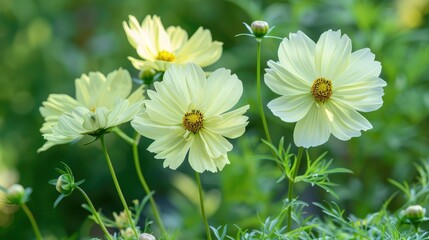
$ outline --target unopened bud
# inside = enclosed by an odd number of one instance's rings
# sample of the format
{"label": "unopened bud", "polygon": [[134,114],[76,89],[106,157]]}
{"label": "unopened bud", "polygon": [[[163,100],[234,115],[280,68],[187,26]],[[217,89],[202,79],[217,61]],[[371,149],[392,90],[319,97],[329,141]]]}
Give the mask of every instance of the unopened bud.
{"label": "unopened bud", "polygon": [[144,233],[140,235],[138,240],[156,240],[156,239],[153,235],[146,233]]}
{"label": "unopened bud", "polygon": [[405,217],[411,221],[417,221],[423,219],[425,215],[426,211],[426,209],[419,205],[411,205],[413,206],[409,206],[404,212],[404,217]]}
{"label": "unopened bud", "polygon": [[125,228],[128,224],[128,219],[126,213],[123,211],[122,211],[118,214],[115,212],[113,212],[113,217],[114,215],[115,222],[118,228],[121,229]]}
{"label": "unopened bud", "polygon": [[135,236],[134,233],[133,229],[130,227],[126,228],[125,230],[121,230],[121,237],[123,237],[125,239],[131,239]]}
{"label": "unopened bud", "polygon": [[73,176],[69,174],[63,174],[59,176],[56,183],[56,190],[66,196],[70,195],[76,187]]}
{"label": "unopened bud", "polygon": [[267,22],[258,20],[251,23],[251,28],[253,33],[255,37],[260,38],[264,36],[268,33],[269,28],[269,24]]}
{"label": "unopened bud", "polygon": [[13,204],[19,204],[24,203],[25,194],[25,190],[23,186],[19,184],[14,184],[8,188],[6,192],[6,197],[9,202]]}
{"label": "unopened bud", "polygon": [[139,72],[139,78],[142,79],[145,84],[149,84],[153,83],[155,75],[157,74],[157,71],[151,68],[146,68],[148,69],[144,69]]}

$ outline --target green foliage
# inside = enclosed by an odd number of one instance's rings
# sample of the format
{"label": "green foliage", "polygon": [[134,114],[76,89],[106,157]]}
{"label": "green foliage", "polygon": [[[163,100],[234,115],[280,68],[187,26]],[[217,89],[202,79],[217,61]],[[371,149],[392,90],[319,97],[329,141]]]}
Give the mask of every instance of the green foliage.
{"label": "green foliage", "polygon": [[330,174],[347,173],[352,173],[352,171],[348,169],[344,168],[334,168],[330,169],[330,165],[332,164],[333,159],[327,161],[323,159],[326,153],[324,153],[314,160],[311,160],[307,150],[307,165],[306,170],[304,174],[296,177],[295,181],[297,182],[301,181],[309,183],[313,186],[315,185],[323,189],[338,199],[338,195],[330,187],[337,186],[337,184],[330,182],[329,177]]}
{"label": "green foliage", "polygon": [[326,156],[327,152],[324,153],[315,159],[311,160],[309,153],[306,150],[306,163],[305,172],[301,175],[295,176],[294,178],[293,174],[296,170],[296,164],[292,163],[291,159],[297,160],[294,154],[290,154],[290,144],[285,150],[284,145],[284,140],[283,136],[280,140],[278,148],[264,140],[262,140],[276,155],[276,157],[266,157],[266,158],[275,162],[281,167],[283,174],[281,178],[276,182],[279,182],[286,179],[288,182],[293,181],[296,183],[300,182],[304,182],[308,183],[312,186],[317,186],[323,189],[338,199],[338,195],[330,188],[337,185],[329,181],[329,174],[348,173],[352,173],[352,171],[348,169],[344,168],[334,168],[330,169],[333,159],[327,161],[323,158]]}
{"label": "green foliage", "polygon": [[429,195],[428,197],[429,187],[429,165],[424,162],[420,165],[414,164],[417,171],[419,175],[417,177],[418,184],[412,187],[405,181],[402,184],[392,179],[389,179],[389,182],[400,190],[405,197],[407,205],[426,203],[429,201]]}
{"label": "green foliage", "polygon": [[[388,206],[398,194],[393,194],[383,205],[379,211],[367,215],[363,218],[359,218],[353,215],[347,215],[345,210],[340,207],[336,202],[327,202],[323,204],[315,202],[311,205],[319,207],[322,213],[322,217],[314,216],[307,216],[304,220],[303,216],[307,215],[304,210],[310,206],[307,203],[299,201],[284,204],[281,212],[275,218],[267,217],[260,225],[260,229],[243,229],[238,227],[237,234],[232,236],[227,235],[228,226],[213,228],[211,229],[218,240],[225,239],[235,239],[239,240],[252,239],[314,239],[427,239],[429,236],[428,232],[419,228],[420,224],[429,219],[425,216],[417,226],[409,222],[404,221],[401,217],[398,210],[392,213],[388,210]],[[426,185],[424,185],[425,181],[420,181],[412,187],[405,183],[400,184],[392,180],[402,191],[403,196],[410,196],[410,192],[414,192],[418,195],[423,192]],[[284,213],[288,207],[294,207],[294,220],[298,226],[293,231],[287,232],[283,223]],[[427,170],[429,166],[429,162],[416,166],[421,174],[417,179],[427,179],[429,175]],[[418,203],[426,205],[427,199]],[[409,206],[408,200],[402,206]]]}

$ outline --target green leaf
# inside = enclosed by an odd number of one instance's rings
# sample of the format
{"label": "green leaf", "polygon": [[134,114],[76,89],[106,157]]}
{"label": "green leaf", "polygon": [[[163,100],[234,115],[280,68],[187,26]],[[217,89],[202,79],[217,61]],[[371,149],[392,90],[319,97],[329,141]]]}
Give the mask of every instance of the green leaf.
{"label": "green leaf", "polygon": [[409,186],[407,182],[405,182],[402,184],[392,179],[388,179],[388,182],[395,186],[404,193],[407,197],[407,199],[411,199],[410,187]]}
{"label": "green leaf", "polygon": [[53,205],[53,208],[57,208],[56,207],[65,196],[64,194],[60,194],[55,201]]}

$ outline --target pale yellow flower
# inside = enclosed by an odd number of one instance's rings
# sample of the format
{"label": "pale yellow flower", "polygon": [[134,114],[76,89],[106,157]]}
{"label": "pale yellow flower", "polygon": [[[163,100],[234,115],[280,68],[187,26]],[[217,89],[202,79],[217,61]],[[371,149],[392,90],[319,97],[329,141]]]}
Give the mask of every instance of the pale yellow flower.
{"label": "pale yellow flower", "polygon": [[127,70],[120,69],[110,73],[106,76],[99,72],[90,72],[88,75],[84,74],[79,78],[75,80],[76,94],[76,99],[66,94],[51,94],[40,109],[41,114],[44,118],[45,122],[40,130],[43,136],[48,141],[37,152],[44,151],[55,145],[67,143],[81,139],[85,135],[95,135],[103,131],[131,120],[142,109],[144,97],[143,92],[143,86],[140,87],[130,95],[132,88],[132,80]]}
{"label": "pale yellow flower", "polygon": [[170,64],[179,64],[194,63],[202,67],[210,65],[217,61],[220,57],[222,53],[222,43],[217,41],[212,41],[212,37],[210,31],[200,27],[188,40],[188,35],[186,31],[179,27],[171,26],[165,29],[159,17],[155,15],[153,17],[148,15],[141,24],[138,21],[134,16],[129,16],[129,20],[128,25],[124,20],[123,26],[128,39],[130,43],[137,51],[137,53],[141,59],[136,59],[129,56],[129,59],[135,68],[140,70],[149,69],[154,69],[158,71],[165,71]]}
{"label": "pale yellow flower", "polygon": [[269,68],[265,76],[265,82],[270,89],[281,96],[269,102],[268,106],[272,112],[286,122],[297,122],[294,132],[294,141],[297,146],[308,147],[317,146],[327,142],[331,134],[341,140],[348,140],[352,137],[360,136],[361,132],[372,128],[371,123],[358,112],[368,112],[376,110],[382,106],[383,87],[386,86],[386,82],[379,78],[381,71],[381,64],[375,60],[375,55],[368,49],[362,49],[351,53],[351,39],[346,35],[341,35],[340,31],[329,30],[321,35],[317,43],[314,42],[302,32],[293,33],[283,40],[278,51],[279,61],[274,63],[271,59],[268,63]]}
{"label": "pale yellow flower", "polygon": [[420,26],[424,23],[425,17],[429,12],[429,1],[425,0],[396,0],[395,8],[398,16],[397,19],[400,25],[406,28],[416,28]]}
{"label": "pale yellow flower", "polygon": [[157,154],[155,158],[164,159],[164,167],[175,169],[181,165],[187,155],[191,167],[197,172],[209,171],[216,172],[229,163],[227,153],[232,150],[233,146],[226,138],[237,138],[244,133],[248,118],[242,115],[249,109],[248,105],[235,110],[229,111],[239,100],[243,92],[242,82],[227,69],[219,69],[210,74],[208,78],[200,67],[194,64],[188,64],[184,66],[174,64],[166,71],[162,82],[154,82],[155,91],[148,90],[148,95],[150,99],[145,101],[146,110],[131,122],[136,131],[148,138],[155,140],[147,149]]}

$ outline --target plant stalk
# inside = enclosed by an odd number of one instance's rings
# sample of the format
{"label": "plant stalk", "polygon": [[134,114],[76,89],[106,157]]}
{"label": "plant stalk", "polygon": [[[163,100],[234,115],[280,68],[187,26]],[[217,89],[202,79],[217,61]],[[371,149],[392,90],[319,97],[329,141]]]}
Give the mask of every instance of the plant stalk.
{"label": "plant stalk", "polygon": [[97,222],[101,228],[103,232],[107,238],[107,239],[112,240],[113,240],[112,236],[109,233],[103,222],[100,217],[97,210],[95,208],[92,202],[88,196],[85,192],[84,190],[79,187],[76,188],[81,192],[81,193],[84,197],[89,205]]}
{"label": "plant stalk", "polygon": [[136,140],[130,137],[125,133],[118,127],[114,127],[116,128],[113,128],[112,132],[113,132],[123,139],[126,142],[131,145],[134,144],[135,141]]}
{"label": "plant stalk", "polygon": [[41,240],[43,239],[36,221],[32,213],[25,203],[22,203],[21,206],[24,211],[29,219],[29,220],[31,224],[37,240]]}
{"label": "plant stalk", "polygon": [[[267,123],[265,115],[262,101],[261,84],[261,45],[261,41],[257,41],[257,61],[256,74],[258,99],[258,106],[261,117],[264,130],[267,141],[272,144],[272,142]],[[275,153],[273,151],[274,157],[276,157]]]}
{"label": "plant stalk", "polygon": [[138,146],[140,139],[141,135],[137,133],[136,134],[134,140],[132,144],[132,148],[134,161],[136,171],[141,184],[146,193],[149,197],[149,199],[151,206],[155,219],[159,226],[163,235],[167,237],[167,232],[162,220],[161,219],[157,206],[146,181],[142,172],[141,169],[139,158],[138,150]]}
{"label": "plant stalk", "polygon": [[133,222],[130,210],[129,209],[126,202],[121,189],[115,173],[113,166],[104,141],[104,136],[101,136],[100,139],[105,157],[106,158],[106,162],[108,166],[110,172],[116,189],[119,196],[125,212],[127,216],[129,224],[130,224],[135,236],[136,236],[137,240],[139,236],[134,223]]}
{"label": "plant stalk", "polygon": [[195,171],[195,175],[198,186],[199,193],[199,197],[201,212],[207,236],[207,240],[211,240],[211,235],[210,230],[206,216],[204,207],[204,203],[202,187],[199,173]]}
{"label": "plant stalk", "polygon": [[[304,149],[305,148],[301,147],[298,150],[298,154],[293,164],[292,169],[292,175],[290,180],[289,178],[288,194],[288,198],[287,198],[290,204],[292,202],[294,185],[295,181],[300,165],[302,156]],[[287,230],[288,232],[291,231],[292,225],[292,211],[293,205],[291,204],[288,209],[287,215],[288,219],[287,224]]]}

